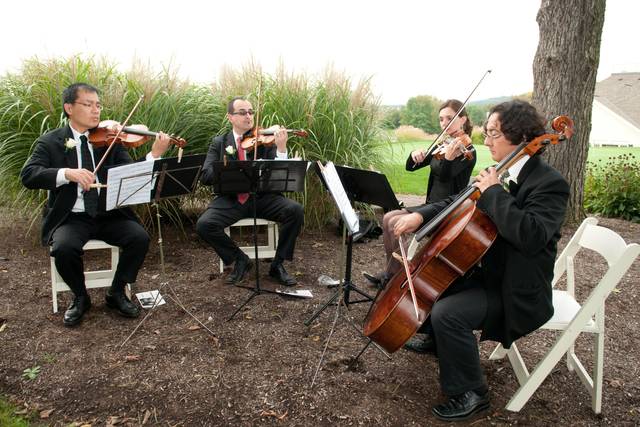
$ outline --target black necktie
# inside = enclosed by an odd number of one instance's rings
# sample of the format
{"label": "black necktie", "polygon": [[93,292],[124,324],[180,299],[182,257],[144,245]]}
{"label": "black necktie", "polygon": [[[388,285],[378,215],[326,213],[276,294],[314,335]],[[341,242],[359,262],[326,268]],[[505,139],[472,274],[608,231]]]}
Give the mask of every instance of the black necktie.
{"label": "black necktie", "polygon": [[[92,217],[96,217],[98,210],[98,193],[96,188],[91,188],[90,190],[83,193],[85,212]],[[84,134],[80,136],[81,144],[81,155],[82,167],[92,172],[94,171],[93,161],[88,146],[87,138]]]}

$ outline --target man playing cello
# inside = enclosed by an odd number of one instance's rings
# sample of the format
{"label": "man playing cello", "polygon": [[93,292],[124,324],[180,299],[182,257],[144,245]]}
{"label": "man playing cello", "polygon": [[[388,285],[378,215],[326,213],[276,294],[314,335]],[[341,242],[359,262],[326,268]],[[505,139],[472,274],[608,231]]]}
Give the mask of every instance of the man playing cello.
{"label": "man playing cello", "polygon": [[[431,309],[430,319],[438,355],[441,389],[448,397],[447,401],[432,408],[432,413],[441,420],[456,421],[465,419],[489,407],[489,392],[480,363],[478,344],[473,330],[482,330],[481,340],[496,340],[507,349],[517,339],[535,330],[547,321],[553,314],[551,282],[559,237],[569,195],[569,186],[561,174],[550,166],[539,156],[525,155],[508,169],[510,182],[508,191],[503,188],[493,167],[483,171],[476,177],[474,185],[482,192],[476,204],[496,225],[498,236],[477,267],[452,284]],[[489,149],[493,160],[499,162],[515,150],[517,145],[523,141],[529,141],[545,133],[545,121],[529,103],[517,100],[499,104],[492,109],[484,130],[485,144]],[[443,201],[424,205],[399,220],[394,229],[395,236],[415,231],[451,203],[453,197]]]}

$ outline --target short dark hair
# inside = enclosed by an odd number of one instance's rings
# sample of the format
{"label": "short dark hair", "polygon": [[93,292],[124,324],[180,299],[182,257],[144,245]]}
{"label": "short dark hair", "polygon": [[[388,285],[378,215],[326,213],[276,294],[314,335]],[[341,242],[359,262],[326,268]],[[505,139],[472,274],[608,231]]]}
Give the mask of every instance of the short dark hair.
{"label": "short dark hair", "polygon": [[73,83],[64,90],[62,95],[63,101],[63,110],[65,117],[69,117],[65,109],[64,108],[64,104],[73,104],[77,100],[79,91],[84,91],[99,94],[98,89],[91,85],[84,83]]}
{"label": "short dark hair", "polygon": [[234,113],[234,105],[235,101],[240,100],[244,101],[248,101],[245,97],[239,96],[232,98],[229,102],[227,106],[227,113],[231,114]]}
{"label": "short dark hair", "polygon": [[[438,112],[442,111],[445,108],[450,108],[456,112],[464,105],[461,101],[454,99],[447,100],[439,107]],[[463,107],[458,117],[467,117],[465,123],[463,126],[463,130],[468,136],[472,135],[473,126],[467,112]]]}
{"label": "short dark hair", "polygon": [[513,145],[517,145],[524,141],[530,141],[539,136],[545,133],[545,120],[530,103],[520,100],[512,100],[496,105],[489,111],[489,115],[496,113],[499,115],[500,125],[500,130],[511,143]]}

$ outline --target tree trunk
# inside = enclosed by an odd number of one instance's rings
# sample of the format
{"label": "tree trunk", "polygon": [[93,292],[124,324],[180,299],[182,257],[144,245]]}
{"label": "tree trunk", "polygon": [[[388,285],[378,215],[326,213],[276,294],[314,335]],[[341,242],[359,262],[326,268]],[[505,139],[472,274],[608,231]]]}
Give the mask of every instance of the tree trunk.
{"label": "tree trunk", "polygon": [[549,147],[544,155],[548,162],[563,174],[570,184],[571,192],[566,218],[567,222],[578,222],[584,217],[583,204],[584,179],[591,126],[592,106],[600,54],[600,44],[605,12],[605,0],[542,0],[537,17],[540,32],[539,43],[533,64],[534,86],[532,102],[549,121],[558,115],[566,115],[575,121],[575,133],[571,139],[557,146]]}

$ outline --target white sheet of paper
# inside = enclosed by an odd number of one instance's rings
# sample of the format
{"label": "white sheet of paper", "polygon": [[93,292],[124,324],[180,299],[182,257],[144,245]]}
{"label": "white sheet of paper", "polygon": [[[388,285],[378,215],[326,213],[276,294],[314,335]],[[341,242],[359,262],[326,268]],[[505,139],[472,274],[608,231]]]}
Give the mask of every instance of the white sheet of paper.
{"label": "white sheet of paper", "polygon": [[150,202],[151,191],[153,186],[150,178],[153,169],[154,161],[150,160],[149,161],[135,162],[131,164],[115,167],[108,170],[106,210],[112,210],[120,206],[137,204]]}
{"label": "white sheet of paper", "polygon": [[158,290],[151,291],[136,293],[136,297],[137,297],[140,303],[143,308],[148,309],[153,308],[155,300],[155,306],[166,304],[164,298],[160,295]]}
{"label": "white sheet of paper", "polygon": [[289,296],[292,296],[306,298],[312,298],[313,296],[310,290],[297,289],[295,290],[284,290],[276,289],[275,291],[278,293]]}
{"label": "white sheet of paper", "polygon": [[336,169],[332,162],[328,162],[321,170],[323,176],[331,193],[350,232],[353,234],[359,232],[359,221],[356,213],[355,212],[345,191]]}

